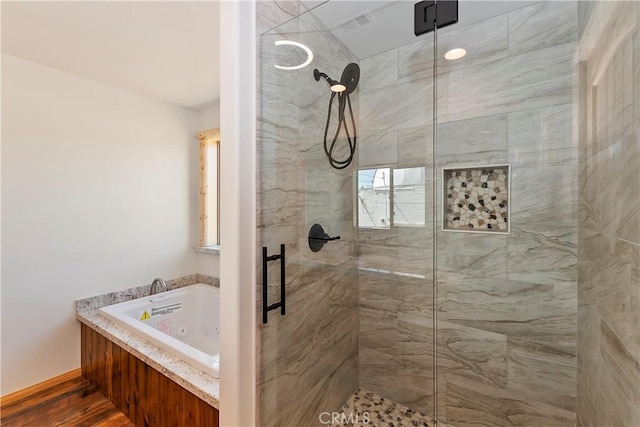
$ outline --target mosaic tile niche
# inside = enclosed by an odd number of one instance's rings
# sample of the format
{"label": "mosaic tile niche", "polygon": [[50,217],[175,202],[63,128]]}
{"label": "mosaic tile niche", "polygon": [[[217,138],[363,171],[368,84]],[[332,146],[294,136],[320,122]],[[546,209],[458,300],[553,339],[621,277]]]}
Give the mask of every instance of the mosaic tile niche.
{"label": "mosaic tile niche", "polygon": [[494,165],[469,168],[443,169],[443,181],[445,185],[445,214],[443,220],[443,230],[474,232],[497,233],[509,234],[509,185],[510,169],[508,165]]}

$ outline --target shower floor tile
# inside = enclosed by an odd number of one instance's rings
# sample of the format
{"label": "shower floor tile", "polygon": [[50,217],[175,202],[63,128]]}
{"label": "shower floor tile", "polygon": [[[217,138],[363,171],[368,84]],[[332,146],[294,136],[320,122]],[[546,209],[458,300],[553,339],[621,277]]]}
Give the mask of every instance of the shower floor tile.
{"label": "shower floor tile", "polygon": [[[416,411],[408,407],[382,397],[372,392],[359,388],[348,400],[341,410],[340,422],[331,426],[336,427],[411,427],[415,426],[428,427],[434,427],[431,417]],[[447,426],[438,422],[438,427],[447,427]]]}

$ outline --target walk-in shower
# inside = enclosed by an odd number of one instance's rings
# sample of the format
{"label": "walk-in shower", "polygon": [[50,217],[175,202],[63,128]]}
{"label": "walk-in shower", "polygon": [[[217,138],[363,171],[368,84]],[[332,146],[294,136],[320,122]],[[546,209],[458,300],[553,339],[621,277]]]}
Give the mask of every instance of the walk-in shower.
{"label": "walk-in shower", "polygon": [[259,245],[268,255],[286,245],[286,278],[274,262],[257,271],[267,301],[276,301],[286,292],[287,311],[259,325],[259,426],[365,425],[538,426],[639,426],[640,422],[640,52],[640,2],[460,1],[448,24],[417,32],[417,11],[437,17],[437,4],[453,12],[453,2],[330,1],[320,4],[309,2],[259,2],[260,47],[259,190]]}

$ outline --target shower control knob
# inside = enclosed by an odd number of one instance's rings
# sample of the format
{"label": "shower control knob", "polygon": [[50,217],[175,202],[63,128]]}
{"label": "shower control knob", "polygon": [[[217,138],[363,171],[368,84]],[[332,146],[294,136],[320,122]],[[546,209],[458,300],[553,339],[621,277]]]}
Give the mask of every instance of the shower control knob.
{"label": "shower control knob", "polygon": [[323,227],[319,224],[314,224],[310,229],[308,237],[308,241],[310,249],[314,252],[318,252],[328,242],[341,239],[340,236],[331,237],[325,232]]}

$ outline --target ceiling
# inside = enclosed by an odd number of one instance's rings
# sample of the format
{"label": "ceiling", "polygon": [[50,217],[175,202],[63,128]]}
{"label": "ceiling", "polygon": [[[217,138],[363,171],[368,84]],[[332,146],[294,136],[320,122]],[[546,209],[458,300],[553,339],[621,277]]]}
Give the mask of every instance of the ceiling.
{"label": "ceiling", "polygon": [[215,1],[65,1],[13,2],[1,1],[2,52],[81,76],[188,108],[197,110],[219,103],[219,4]]}
{"label": "ceiling", "polygon": [[[304,5],[310,8],[316,7],[311,12],[342,41],[345,45],[356,56],[361,59],[404,45],[417,41],[414,32],[414,4],[418,1],[402,0],[398,1],[360,0],[351,1],[333,0],[323,4],[322,0],[303,0]],[[523,1],[519,0],[505,1],[459,0],[459,21],[455,25],[443,28],[442,32],[468,25],[477,22],[520,8],[536,3],[536,1]]]}

